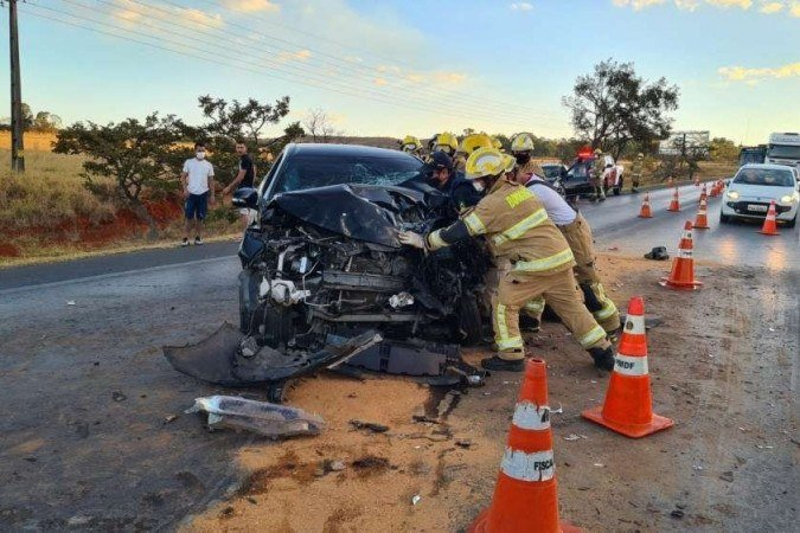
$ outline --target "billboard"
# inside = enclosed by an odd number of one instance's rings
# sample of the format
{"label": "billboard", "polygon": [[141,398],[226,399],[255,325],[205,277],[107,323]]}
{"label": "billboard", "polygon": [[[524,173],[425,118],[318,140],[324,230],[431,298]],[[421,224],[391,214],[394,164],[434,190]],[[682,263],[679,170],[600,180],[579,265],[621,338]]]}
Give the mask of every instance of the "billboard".
{"label": "billboard", "polygon": [[659,143],[659,155],[679,155],[687,153],[695,154],[708,152],[710,137],[710,131],[677,131],[670,134],[668,138]]}

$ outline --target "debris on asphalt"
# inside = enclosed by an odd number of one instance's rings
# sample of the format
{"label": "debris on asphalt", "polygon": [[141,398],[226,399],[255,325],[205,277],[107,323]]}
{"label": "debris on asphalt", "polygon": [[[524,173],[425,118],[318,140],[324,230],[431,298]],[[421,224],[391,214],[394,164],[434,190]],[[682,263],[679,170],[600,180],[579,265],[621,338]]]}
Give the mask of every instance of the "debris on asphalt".
{"label": "debris on asphalt", "polygon": [[176,415],[172,415],[165,417],[164,422],[166,424],[170,423],[176,420],[179,417]]}
{"label": "debris on asphalt", "polygon": [[344,462],[340,461],[331,461],[329,467],[330,471],[341,471],[347,468]]}
{"label": "debris on asphalt", "polygon": [[389,427],[384,425],[370,422],[365,422],[358,420],[353,419],[348,422],[354,429],[359,430],[365,430],[369,431],[373,433],[384,433],[388,431]]}
{"label": "debris on asphalt", "polygon": [[670,514],[670,516],[677,519],[681,519],[683,518],[685,514],[682,510],[676,509],[677,510],[673,510]]}
{"label": "debris on asphalt", "polygon": [[66,302],[67,307],[68,306],[74,306],[76,305],[76,301],[72,300],[70,300]]}
{"label": "debris on asphalt", "polygon": [[727,471],[722,473],[719,477],[722,480],[728,482],[733,482],[734,478],[733,473],[732,471]]}
{"label": "debris on asphalt", "polygon": [[417,505],[421,500],[422,499],[420,495],[414,495],[411,500],[412,504],[413,505]]}
{"label": "debris on asphalt", "polygon": [[468,439],[464,438],[466,439],[459,439],[455,441],[456,445],[462,448],[469,449],[473,444],[471,440],[472,439]]}
{"label": "debris on asphalt", "polygon": [[582,439],[588,439],[588,437],[584,435],[581,435],[572,433],[567,436],[563,437],[565,441],[576,441]]}
{"label": "debris on asphalt", "polygon": [[119,391],[113,391],[112,393],[112,397],[113,401],[117,402],[121,402],[127,399],[126,395]]}
{"label": "debris on asphalt", "polygon": [[205,397],[196,398],[194,405],[185,413],[204,412],[208,413],[208,429],[213,430],[220,428],[229,428],[249,431],[272,438],[283,438],[304,435],[318,435],[326,425],[324,421],[319,415],[311,415],[300,409],[282,405],[245,399],[240,397],[220,396]]}
{"label": "debris on asphalt", "polygon": [[644,254],[644,258],[652,260],[663,261],[668,260],[670,257],[665,246],[658,246],[653,248],[650,252]]}

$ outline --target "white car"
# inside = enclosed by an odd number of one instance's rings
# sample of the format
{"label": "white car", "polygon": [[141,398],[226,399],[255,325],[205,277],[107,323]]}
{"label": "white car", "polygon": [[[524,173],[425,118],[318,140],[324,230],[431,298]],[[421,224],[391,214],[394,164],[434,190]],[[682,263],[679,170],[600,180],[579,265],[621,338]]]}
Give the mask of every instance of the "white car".
{"label": "white car", "polygon": [[724,195],[720,217],[720,223],[726,223],[735,217],[764,219],[766,215],[772,200],[776,202],[776,219],[780,222],[785,222],[787,227],[794,227],[797,219],[798,209],[800,202],[800,187],[792,168],[780,165],[764,164],[749,164],[741,167],[731,181]]}

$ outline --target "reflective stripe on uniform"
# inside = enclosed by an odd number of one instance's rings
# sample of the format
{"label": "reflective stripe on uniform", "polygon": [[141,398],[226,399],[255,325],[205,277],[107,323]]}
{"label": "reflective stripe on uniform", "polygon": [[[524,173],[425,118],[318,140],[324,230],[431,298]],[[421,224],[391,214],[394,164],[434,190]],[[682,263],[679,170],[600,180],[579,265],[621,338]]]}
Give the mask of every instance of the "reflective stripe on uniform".
{"label": "reflective stripe on uniform", "polygon": [[523,340],[521,336],[516,336],[514,337],[504,337],[506,338],[495,340],[499,351],[503,351],[515,349],[523,348],[524,346]]}
{"label": "reflective stripe on uniform", "polygon": [[539,225],[547,220],[547,213],[543,208],[541,208],[535,212],[501,233],[493,237],[493,240],[496,245],[499,245],[510,240],[514,240],[519,238],[524,235],[527,231]]}
{"label": "reflective stripe on uniform", "polygon": [[570,262],[574,260],[574,256],[571,250],[568,248],[552,256],[530,261],[519,261],[514,265],[513,269],[518,271],[535,272],[545,271],[553,269]]}
{"label": "reflective stripe on uniform", "polygon": [[498,349],[502,351],[507,350],[523,348],[524,344],[520,335],[510,337],[506,321],[506,306],[503,304],[497,304],[495,311],[495,320],[497,331],[496,342]]}
{"label": "reflective stripe on uniform", "polygon": [[607,298],[605,298],[603,308],[593,313],[593,316],[598,320],[604,320],[614,315],[618,310],[614,302]]}
{"label": "reflective stripe on uniform", "polygon": [[447,243],[442,239],[440,235],[441,229],[439,229],[429,234],[428,239],[428,243],[431,250],[436,250],[447,246]]}
{"label": "reflective stripe on uniform", "polygon": [[518,428],[528,430],[544,430],[550,428],[550,408],[546,405],[539,406],[529,401],[522,401],[516,405],[515,411],[511,422]]}
{"label": "reflective stripe on uniform", "polygon": [[537,482],[548,481],[554,478],[555,474],[555,466],[552,450],[541,452],[534,452],[529,454],[522,451],[507,448],[501,462],[501,469],[504,474],[514,479],[529,482]]}
{"label": "reflective stripe on uniform", "polygon": [[633,315],[627,315],[624,330],[625,333],[632,334],[645,335],[645,321],[643,316]]}
{"label": "reflective stripe on uniform", "polygon": [[541,298],[537,298],[529,301],[523,306],[525,310],[535,313],[539,313],[543,311],[545,306],[545,301]]}
{"label": "reflective stripe on uniform", "polygon": [[486,233],[486,229],[485,226],[478,216],[474,212],[464,217],[463,221],[466,225],[471,235],[478,235]]}
{"label": "reflective stripe on uniform", "polygon": [[614,371],[618,373],[630,376],[641,376],[648,375],[648,366],[647,357],[633,357],[617,354],[615,357]]}
{"label": "reflective stripe on uniform", "polygon": [[583,348],[588,348],[592,346],[605,337],[606,333],[601,326],[595,325],[591,330],[582,336],[579,340],[579,342]]}

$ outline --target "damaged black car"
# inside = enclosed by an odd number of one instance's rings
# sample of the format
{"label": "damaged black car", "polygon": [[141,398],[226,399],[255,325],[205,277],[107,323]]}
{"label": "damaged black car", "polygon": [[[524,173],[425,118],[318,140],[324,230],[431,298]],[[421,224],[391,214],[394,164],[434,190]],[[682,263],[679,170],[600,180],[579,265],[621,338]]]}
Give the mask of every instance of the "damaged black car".
{"label": "damaged black car", "polygon": [[[244,338],[238,338],[227,369],[216,356],[214,370],[199,371],[209,353],[167,352],[167,356],[177,369],[219,384],[278,383],[324,365],[346,373],[385,372],[415,376],[434,383],[479,382],[481,373],[462,362],[457,345],[480,342],[489,309],[482,308],[481,295],[489,257],[468,242],[428,253],[402,246],[397,239],[398,231],[427,232],[452,223],[456,215],[447,197],[429,184],[427,167],[417,157],[398,151],[350,145],[298,144],[287,146],[258,189],[236,191],[235,205],[256,210],[257,216],[244,235],[238,254],[243,268],[239,276],[239,329]],[[234,343],[233,327],[217,333],[217,354]]]}

